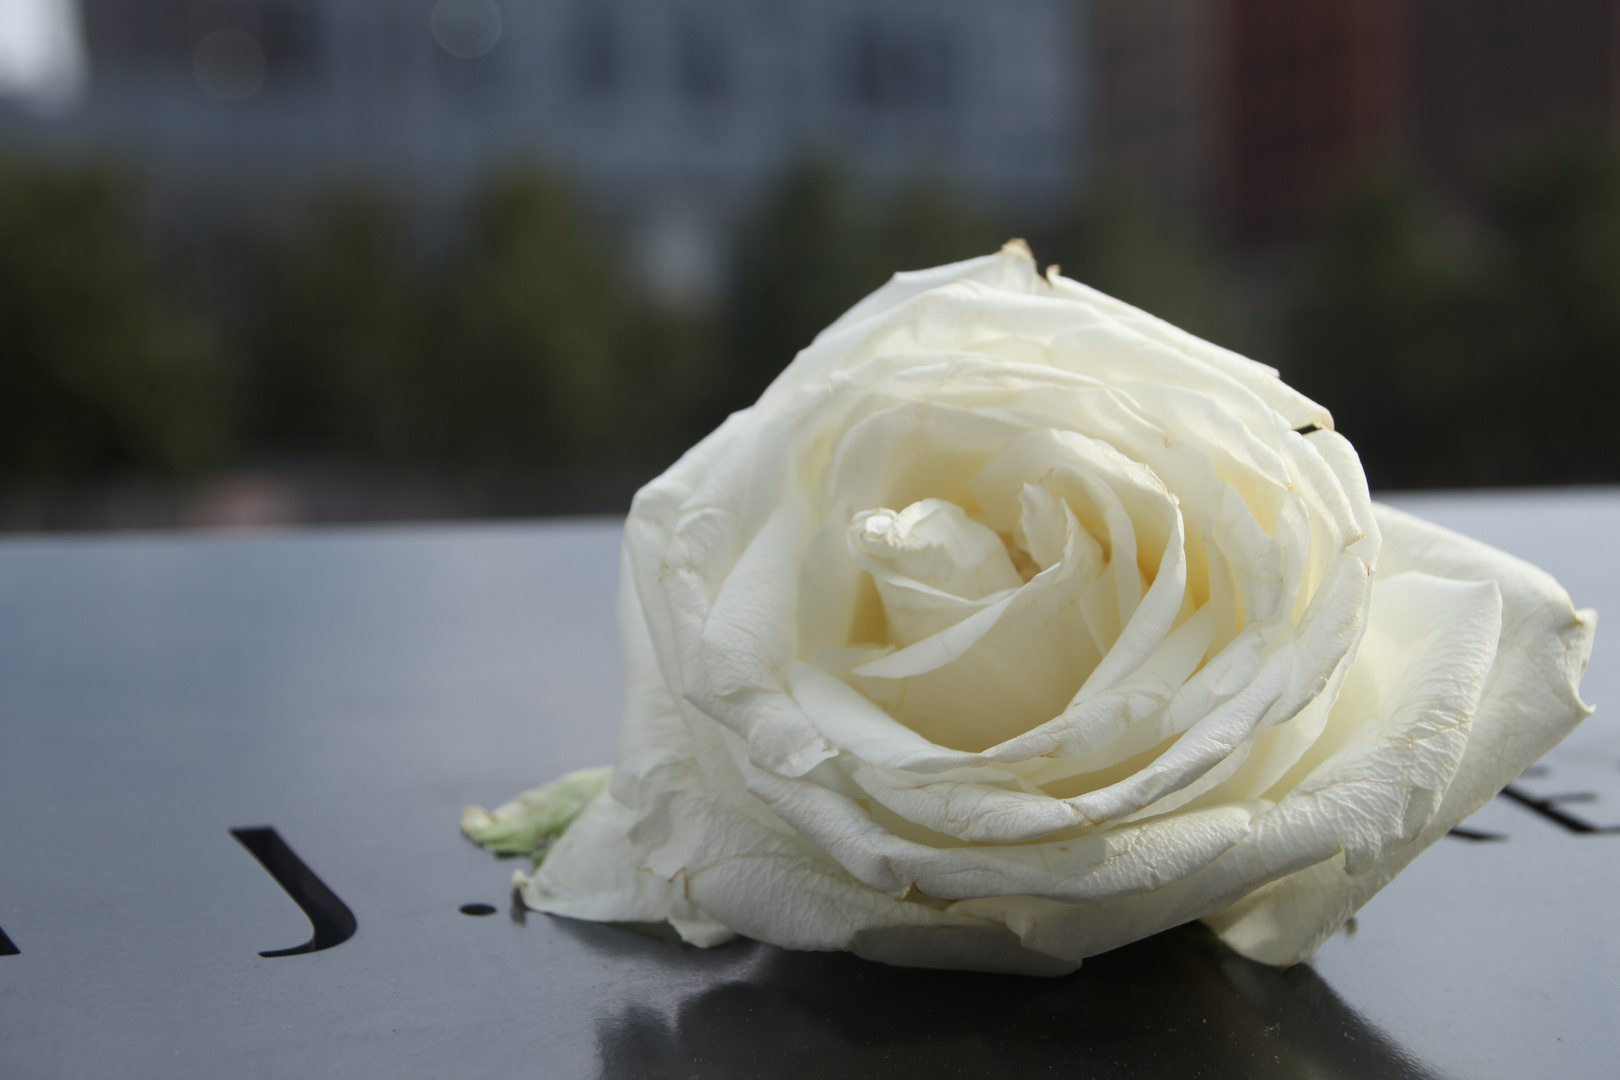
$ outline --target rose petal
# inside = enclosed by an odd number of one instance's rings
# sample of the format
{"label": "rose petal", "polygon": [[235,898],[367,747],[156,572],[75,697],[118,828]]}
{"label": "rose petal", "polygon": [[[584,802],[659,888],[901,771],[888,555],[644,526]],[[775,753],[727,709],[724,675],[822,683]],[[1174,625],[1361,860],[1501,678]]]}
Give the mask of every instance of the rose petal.
{"label": "rose petal", "polygon": [[[1385,542],[1380,568],[1396,581],[1430,575],[1498,590],[1501,604],[1500,640],[1483,680],[1481,699],[1472,714],[1468,738],[1442,800],[1414,834],[1361,857],[1353,874],[1336,860],[1275,882],[1210,921],[1229,943],[1247,955],[1274,963],[1289,963],[1310,953],[1417,855],[1487,801],[1561,739],[1592,710],[1577,695],[1596,624],[1595,612],[1574,610],[1566,592],[1544,572],[1494,549],[1382,505],[1375,508]],[[1450,626],[1460,634],[1468,630],[1454,618]]]}

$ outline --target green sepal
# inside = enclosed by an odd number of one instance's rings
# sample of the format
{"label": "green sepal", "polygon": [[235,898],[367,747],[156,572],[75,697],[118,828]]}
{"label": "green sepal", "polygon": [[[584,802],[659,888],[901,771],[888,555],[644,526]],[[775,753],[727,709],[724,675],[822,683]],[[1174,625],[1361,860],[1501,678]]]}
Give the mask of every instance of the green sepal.
{"label": "green sepal", "polygon": [[497,855],[533,855],[537,866],[550,845],[560,837],[591,801],[606,791],[612,767],[602,766],[575,771],[539,787],[524,792],[491,813],[476,805],[464,806],[461,825],[463,833],[475,843]]}

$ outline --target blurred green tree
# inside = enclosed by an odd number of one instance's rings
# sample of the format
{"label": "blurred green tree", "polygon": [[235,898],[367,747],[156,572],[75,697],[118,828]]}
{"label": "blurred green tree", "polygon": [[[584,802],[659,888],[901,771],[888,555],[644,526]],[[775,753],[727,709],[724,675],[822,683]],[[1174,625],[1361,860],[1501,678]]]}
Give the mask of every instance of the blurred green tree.
{"label": "blurred green tree", "polygon": [[1336,427],[1356,445],[1374,487],[1410,487],[1457,481],[1475,463],[1480,441],[1481,356],[1470,313],[1479,284],[1479,258],[1464,231],[1454,227],[1414,184],[1395,176],[1370,178],[1326,218],[1308,252],[1290,321],[1284,377],[1333,411]]}
{"label": "blurred green tree", "polygon": [[448,269],[446,332],[435,342],[436,393],[444,411],[450,460],[463,465],[506,470],[568,460],[600,464],[604,454],[622,460],[640,445],[640,433],[626,426],[632,399],[641,400],[647,389],[631,382],[624,356],[636,312],[607,244],[581,204],[565,187],[533,167],[518,167],[495,176],[473,207],[468,243]]}
{"label": "blurred green tree", "polygon": [[434,299],[424,281],[402,213],[373,189],[349,187],[320,194],[299,229],[272,248],[265,280],[252,424],[256,441],[273,451],[389,462],[418,462],[435,458],[444,439],[440,404],[430,383],[428,341],[432,329]]}
{"label": "blurred green tree", "polygon": [[879,220],[870,225],[881,246],[880,257],[887,268],[884,279],[895,271],[924,269],[991,254],[1012,237],[984,215],[974,209],[948,188],[932,178],[918,177],[905,184],[880,208]]}
{"label": "blurred green tree", "polygon": [[517,473],[605,452],[623,456],[625,395],[637,392],[624,376],[621,354],[632,318],[605,244],[571,193],[538,170],[524,167],[497,173],[470,205],[457,241],[433,256],[411,234],[405,216],[374,189],[350,188],[317,199],[303,228],[277,251],[270,268],[260,369],[263,405],[258,429],[270,445],[302,453],[451,473]]}
{"label": "blurred green tree", "polygon": [[925,268],[994,252],[1006,238],[942,186],[926,179],[912,180],[887,200],[864,201],[830,164],[816,160],[789,171],[739,246],[727,316],[729,333],[727,375],[722,395],[724,412],[750,404],[793,357],[841,314],[898,271]]}
{"label": "blurred green tree", "polygon": [[727,318],[730,334],[722,413],[749,405],[792,358],[844,310],[882,283],[893,269],[882,266],[880,245],[871,233],[855,199],[837,172],[826,162],[813,162],[788,172],[756,221],[746,230],[734,259],[733,285]]}
{"label": "blurred green tree", "polygon": [[621,400],[623,432],[617,464],[664,467],[710,431],[722,417],[715,414],[716,401],[724,396],[723,344],[725,328],[716,313],[699,310],[672,310],[656,303],[634,301],[621,329],[621,375],[629,384]]}
{"label": "blurred green tree", "polygon": [[1479,409],[1490,433],[1474,451],[1490,464],[1493,482],[1612,481],[1620,478],[1620,446],[1615,443],[1609,410],[1620,397],[1620,154],[1605,144],[1557,142],[1507,165],[1487,200],[1486,222],[1492,237],[1490,272],[1473,309],[1480,340],[1477,374],[1484,386]]}
{"label": "blurred green tree", "polygon": [[1108,185],[1086,194],[1073,216],[1073,223],[1057,237],[1050,253],[1066,275],[1207,339],[1233,348],[1240,333],[1230,289],[1223,289],[1217,256],[1190,229],[1180,228],[1128,189]]}
{"label": "blurred green tree", "polygon": [[166,290],[152,258],[134,187],[117,171],[95,165],[0,161],[0,474],[12,480],[62,480],[109,473],[185,474],[213,465],[230,454],[232,430],[229,375],[213,335]]}
{"label": "blurred green tree", "polygon": [[1333,410],[1338,428],[1356,444],[1374,487],[1433,487],[1591,481],[1620,479],[1620,451],[1608,435],[1605,410],[1620,391],[1620,158],[1607,146],[1552,144],[1513,160],[1489,186],[1478,212],[1446,211],[1416,184],[1386,177],[1368,182],[1327,218],[1308,259],[1291,320],[1285,376]]}

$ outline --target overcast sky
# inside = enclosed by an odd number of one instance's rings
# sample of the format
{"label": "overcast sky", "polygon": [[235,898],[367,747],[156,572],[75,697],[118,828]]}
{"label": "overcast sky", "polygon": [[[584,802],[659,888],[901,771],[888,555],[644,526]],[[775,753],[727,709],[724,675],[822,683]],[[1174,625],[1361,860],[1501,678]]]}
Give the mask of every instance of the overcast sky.
{"label": "overcast sky", "polygon": [[86,75],[84,51],[79,33],[76,0],[0,0],[0,94],[43,107],[59,107],[70,102],[82,87]]}

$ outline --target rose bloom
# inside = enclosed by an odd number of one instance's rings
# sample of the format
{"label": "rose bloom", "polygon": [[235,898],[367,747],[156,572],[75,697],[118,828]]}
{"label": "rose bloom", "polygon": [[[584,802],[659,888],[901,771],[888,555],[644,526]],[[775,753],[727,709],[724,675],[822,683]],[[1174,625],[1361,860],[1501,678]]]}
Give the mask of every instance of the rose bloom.
{"label": "rose bloom", "polygon": [[526,903],[541,911],[597,921],[668,922],[690,943],[710,946],[740,934],[794,949],[845,950],[893,964],[1053,975],[1075,970],[1083,958],[1198,918],[1242,955],[1280,965],[1304,959],[1422,850],[1487,801],[1591,712],[1577,696],[1596,624],[1546,573],[1495,550],[1370,501],[1359,460],[1326,411],[1256,364],[1037,265],[1017,240],[994,256],[896,277],[825,330],[763,394],[638,493],[626,525],[619,610],[629,688],[616,762],[529,792],[491,814],[469,807],[466,831],[498,851],[542,850],[543,862],[518,880]]}

